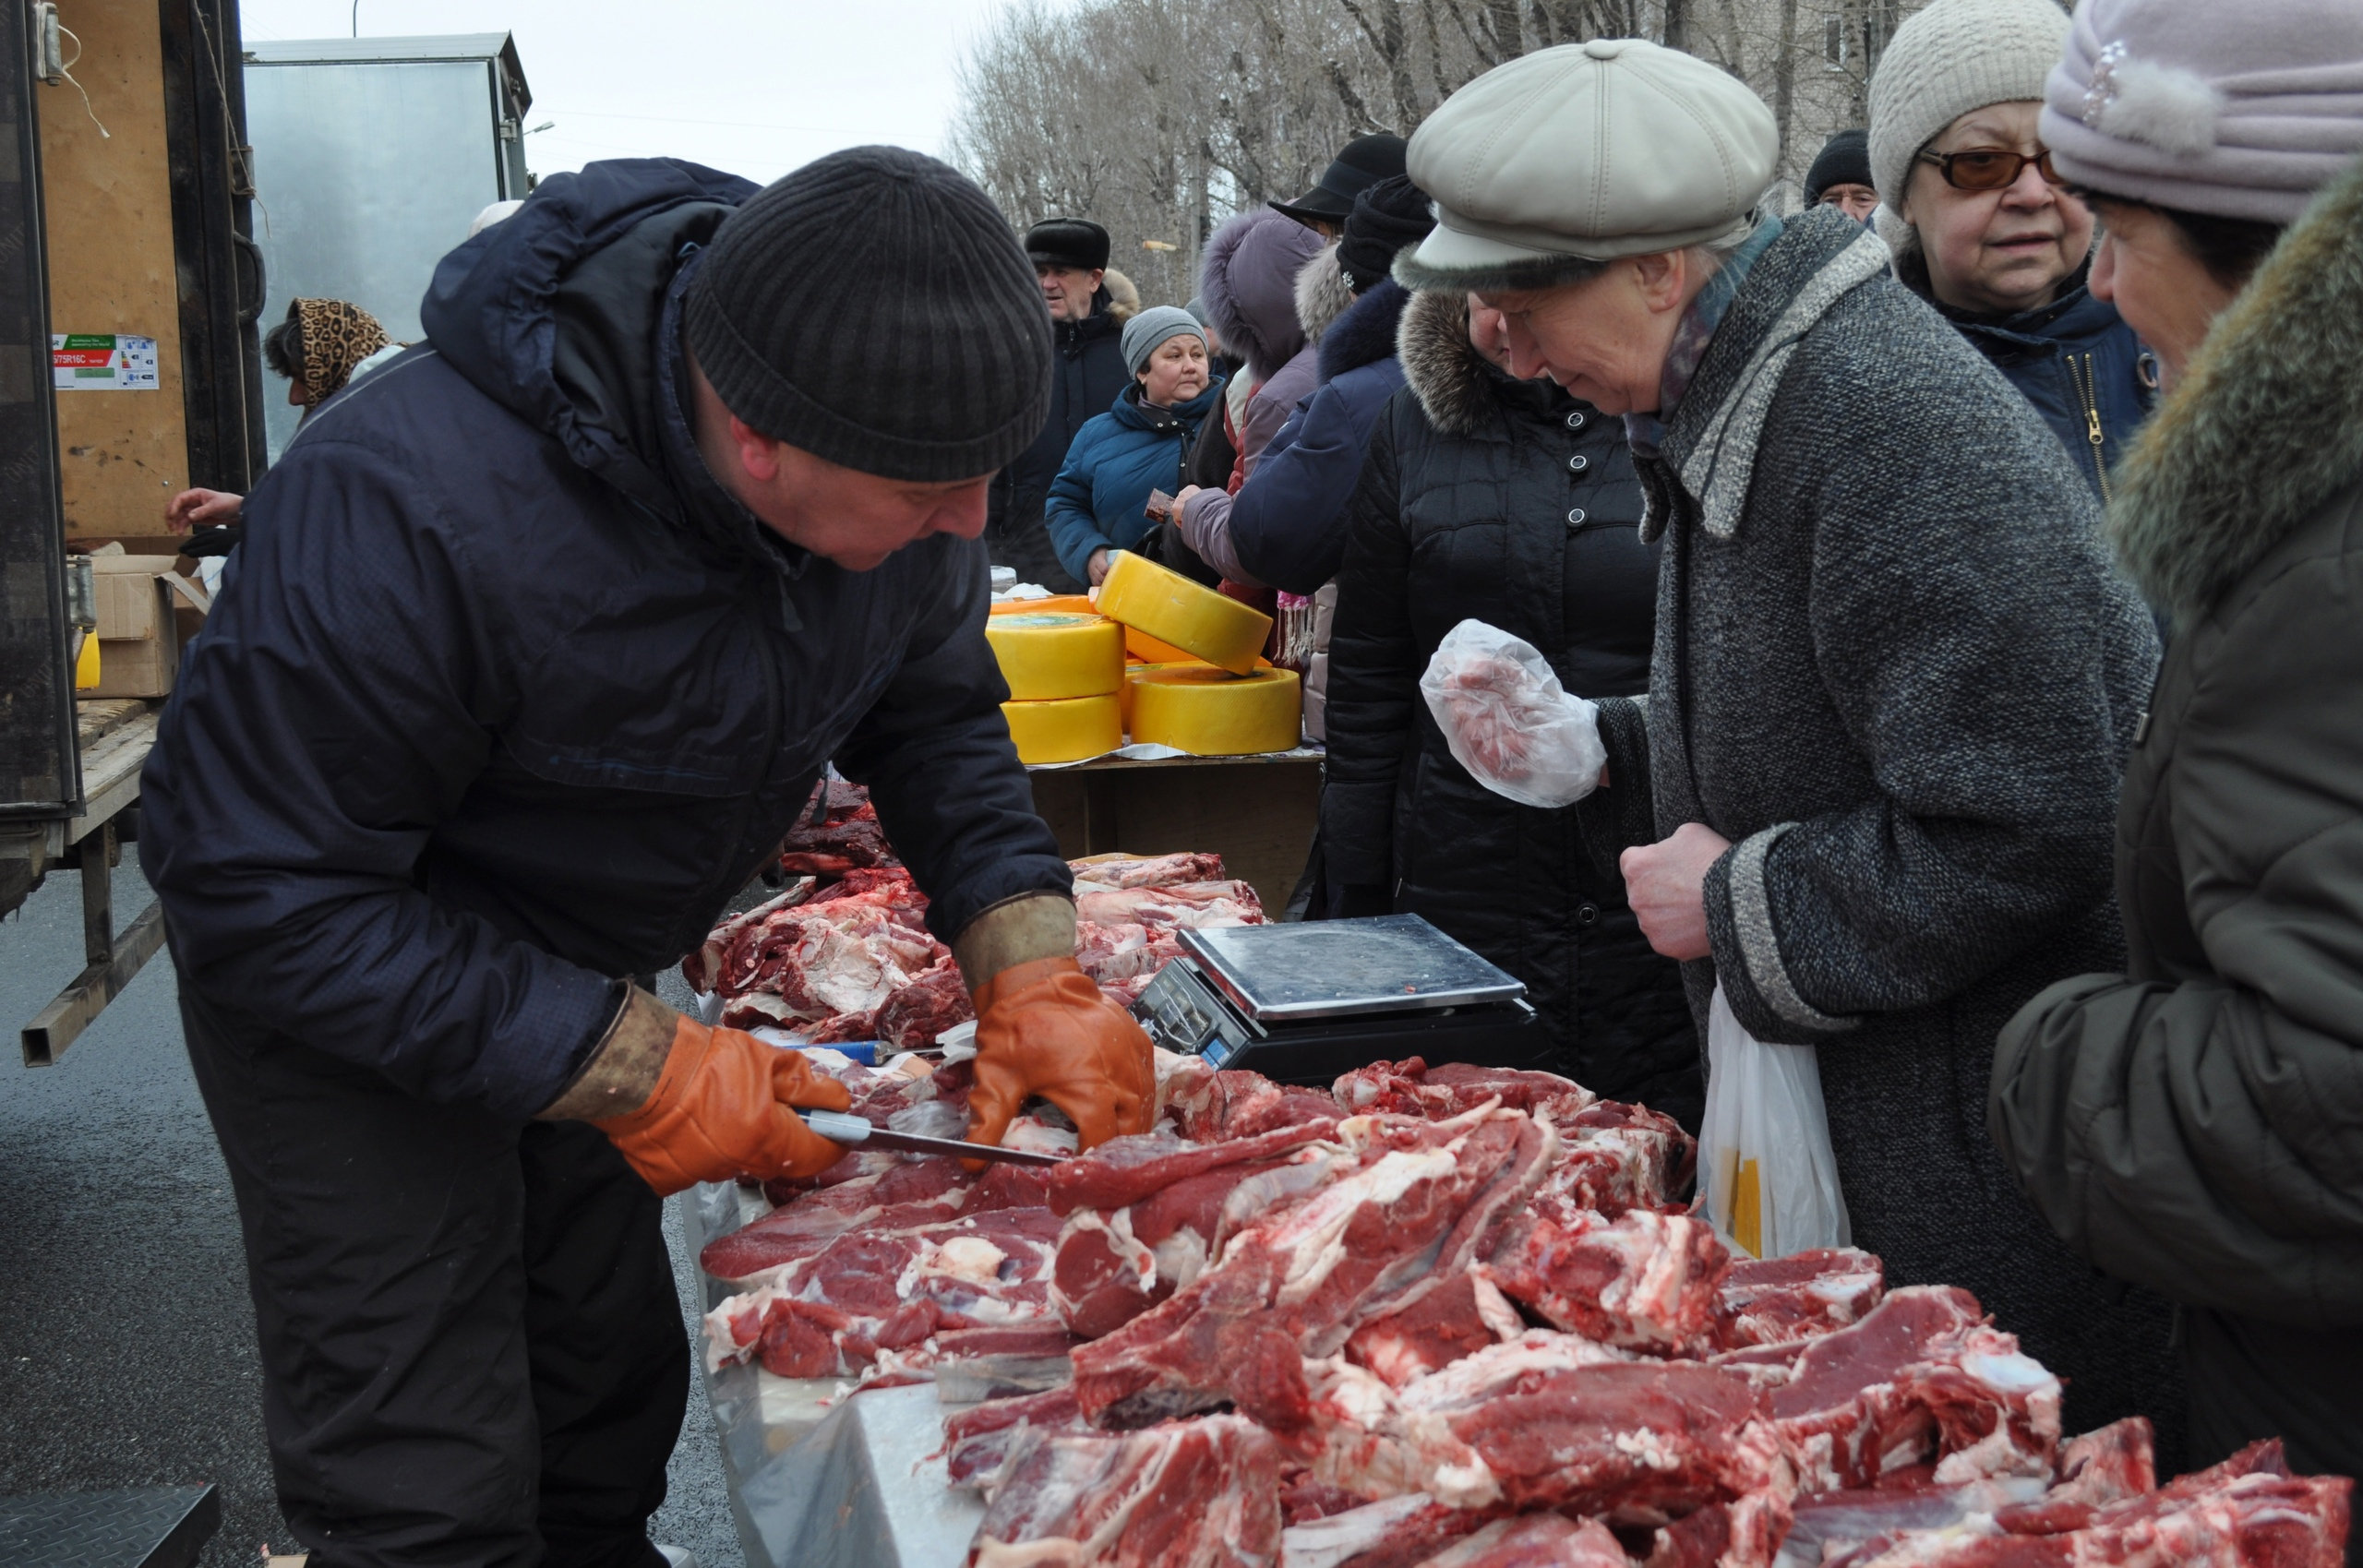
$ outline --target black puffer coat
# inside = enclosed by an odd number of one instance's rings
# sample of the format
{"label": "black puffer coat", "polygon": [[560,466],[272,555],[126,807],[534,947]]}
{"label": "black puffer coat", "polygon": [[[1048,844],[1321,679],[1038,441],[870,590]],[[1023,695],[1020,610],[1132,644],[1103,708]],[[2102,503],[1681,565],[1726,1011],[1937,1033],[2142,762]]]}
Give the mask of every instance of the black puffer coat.
{"label": "black puffer coat", "polygon": [[1696,1129],[1702,1105],[1698,1046],[1675,965],[1649,950],[1615,877],[1597,871],[1585,855],[1573,813],[1521,807],[1484,789],[1454,760],[1416,685],[1439,640],[1462,618],[1476,617],[1527,640],[1545,653],[1569,690],[1592,698],[1646,690],[1654,623],[1656,552],[1637,537],[1643,502],[1621,425],[1547,384],[1513,382],[1480,359],[1469,344],[1461,298],[1422,293],[1406,309],[1398,339],[1408,383],[1380,415],[1351,510],[1330,658],[1327,775],[1319,826],[1328,879],[1350,912],[1416,912],[1524,980],[1566,1073],[1606,1095],[1649,1104]]}
{"label": "black puffer coat", "polygon": [[1092,314],[1084,319],[1054,321],[1053,395],[1042,432],[1023,454],[996,475],[990,487],[987,540],[992,564],[1014,568],[1021,581],[1034,581],[1057,592],[1081,592],[1084,586],[1065,571],[1049,537],[1044,519],[1050,489],[1083,425],[1105,413],[1131,380],[1121,352],[1121,331],[1137,307],[1118,301],[1105,284],[1095,294]]}

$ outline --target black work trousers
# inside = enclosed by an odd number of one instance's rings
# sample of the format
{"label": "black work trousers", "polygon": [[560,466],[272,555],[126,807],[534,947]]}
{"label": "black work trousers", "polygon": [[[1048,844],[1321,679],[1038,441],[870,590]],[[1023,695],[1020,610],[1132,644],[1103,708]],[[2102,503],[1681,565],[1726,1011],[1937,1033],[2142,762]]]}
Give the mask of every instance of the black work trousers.
{"label": "black work trousers", "polygon": [[655,1195],[595,1129],[578,1123],[525,1123],[410,1097],[378,1075],[209,1007],[184,983],[180,999],[188,1048],[236,1192],[259,1332],[267,1428],[281,1509],[319,1568],[663,1568],[644,1528],[665,1495],[666,1464],[681,1426],[689,1385],[688,1347]]}

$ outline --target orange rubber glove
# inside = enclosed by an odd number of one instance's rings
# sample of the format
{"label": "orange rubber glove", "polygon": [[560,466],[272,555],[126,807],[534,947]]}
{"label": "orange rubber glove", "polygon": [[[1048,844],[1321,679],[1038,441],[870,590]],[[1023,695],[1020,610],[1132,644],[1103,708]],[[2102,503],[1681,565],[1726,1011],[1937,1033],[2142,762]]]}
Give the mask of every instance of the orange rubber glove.
{"label": "orange rubber glove", "polygon": [[661,1195],[671,1195],[702,1181],[728,1180],[743,1173],[762,1179],[815,1176],[843,1157],[847,1149],[810,1131],[790,1107],[847,1110],[851,1100],[845,1085],[813,1070],[801,1052],[772,1047],[741,1031],[711,1027],[681,1016],[655,1086],[637,1111],[592,1122],[609,1137],[635,1170]]}
{"label": "orange rubber glove", "polygon": [[1029,1095],[1048,1099],[1074,1120],[1086,1151],[1114,1136],[1147,1131],[1155,1116],[1156,1090],[1151,1043],[1135,1020],[1104,995],[1073,957],[1049,957],[1019,964],[993,976],[972,994],[978,1017],[969,1139],[997,1146]]}

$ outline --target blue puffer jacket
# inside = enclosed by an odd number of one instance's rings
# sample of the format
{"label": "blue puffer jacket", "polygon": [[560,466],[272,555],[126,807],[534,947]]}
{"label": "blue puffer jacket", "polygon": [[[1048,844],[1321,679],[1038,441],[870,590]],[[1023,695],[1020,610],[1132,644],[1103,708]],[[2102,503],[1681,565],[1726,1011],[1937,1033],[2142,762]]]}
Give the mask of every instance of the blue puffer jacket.
{"label": "blue puffer jacket", "polygon": [[601,162],[546,180],[521,210],[444,257],[421,311],[430,341],[323,403],[246,501],[238,570],[192,651],[143,776],[142,864],[160,895],[181,980],[244,1032],[294,1040],[376,1071],[412,1095],[523,1119],[555,1099],[609,1023],[621,977],[676,964],[781,843],[828,760],[870,787],[884,829],[933,900],[928,918],[947,938],[1001,898],[1072,886],[998,711],[1008,693],[982,633],[990,590],[982,543],[937,534],[858,574],[786,545],[724,492],[699,458],[679,398],[679,305],[700,249],[754,185],[670,159]]}
{"label": "blue puffer jacket", "polygon": [[[2133,435],[2147,419],[2157,396],[2146,350],[2112,305],[2091,294],[2079,273],[2072,290],[2046,307],[2005,317],[1973,316],[1936,304],[1937,308],[2021,392],[2057,435],[2098,496],[2107,498],[2106,474],[2121,460]],[[1899,278],[1928,298],[1924,264],[1916,269],[1899,267]]]}
{"label": "blue puffer jacket", "polygon": [[1079,581],[1088,581],[1088,557],[1098,549],[1130,549],[1156,525],[1143,510],[1153,489],[1174,494],[1185,484],[1184,464],[1203,421],[1219,406],[1225,383],[1218,377],[1202,393],[1170,410],[1142,403],[1137,380],[1120,392],[1110,411],[1088,421],[1077,434],[1063,467],[1051,485],[1045,516],[1052,545],[1064,569]]}
{"label": "blue puffer jacket", "polygon": [[1337,574],[1344,555],[1350,499],[1378,417],[1406,377],[1397,353],[1397,331],[1409,294],[1389,279],[1362,295],[1325,334],[1318,348],[1319,387],[1263,453],[1255,473],[1230,503],[1228,526],[1230,547],[1238,563],[1254,581],[1288,592],[1310,596]]}

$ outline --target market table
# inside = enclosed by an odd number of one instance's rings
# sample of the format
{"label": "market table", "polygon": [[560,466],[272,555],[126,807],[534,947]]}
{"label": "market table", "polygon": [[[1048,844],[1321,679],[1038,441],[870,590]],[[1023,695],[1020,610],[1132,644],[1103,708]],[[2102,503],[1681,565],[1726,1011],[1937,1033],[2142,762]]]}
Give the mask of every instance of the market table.
{"label": "market table", "polygon": [[1145,856],[1205,850],[1221,854],[1229,875],[1253,884],[1267,912],[1278,916],[1304,870],[1315,830],[1325,751],[1318,747],[1301,747],[1286,751],[1239,756],[1138,759],[1111,755],[1075,764],[1030,766],[1036,809],[1057,835],[1061,854],[1070,859],[1119,851]]}

